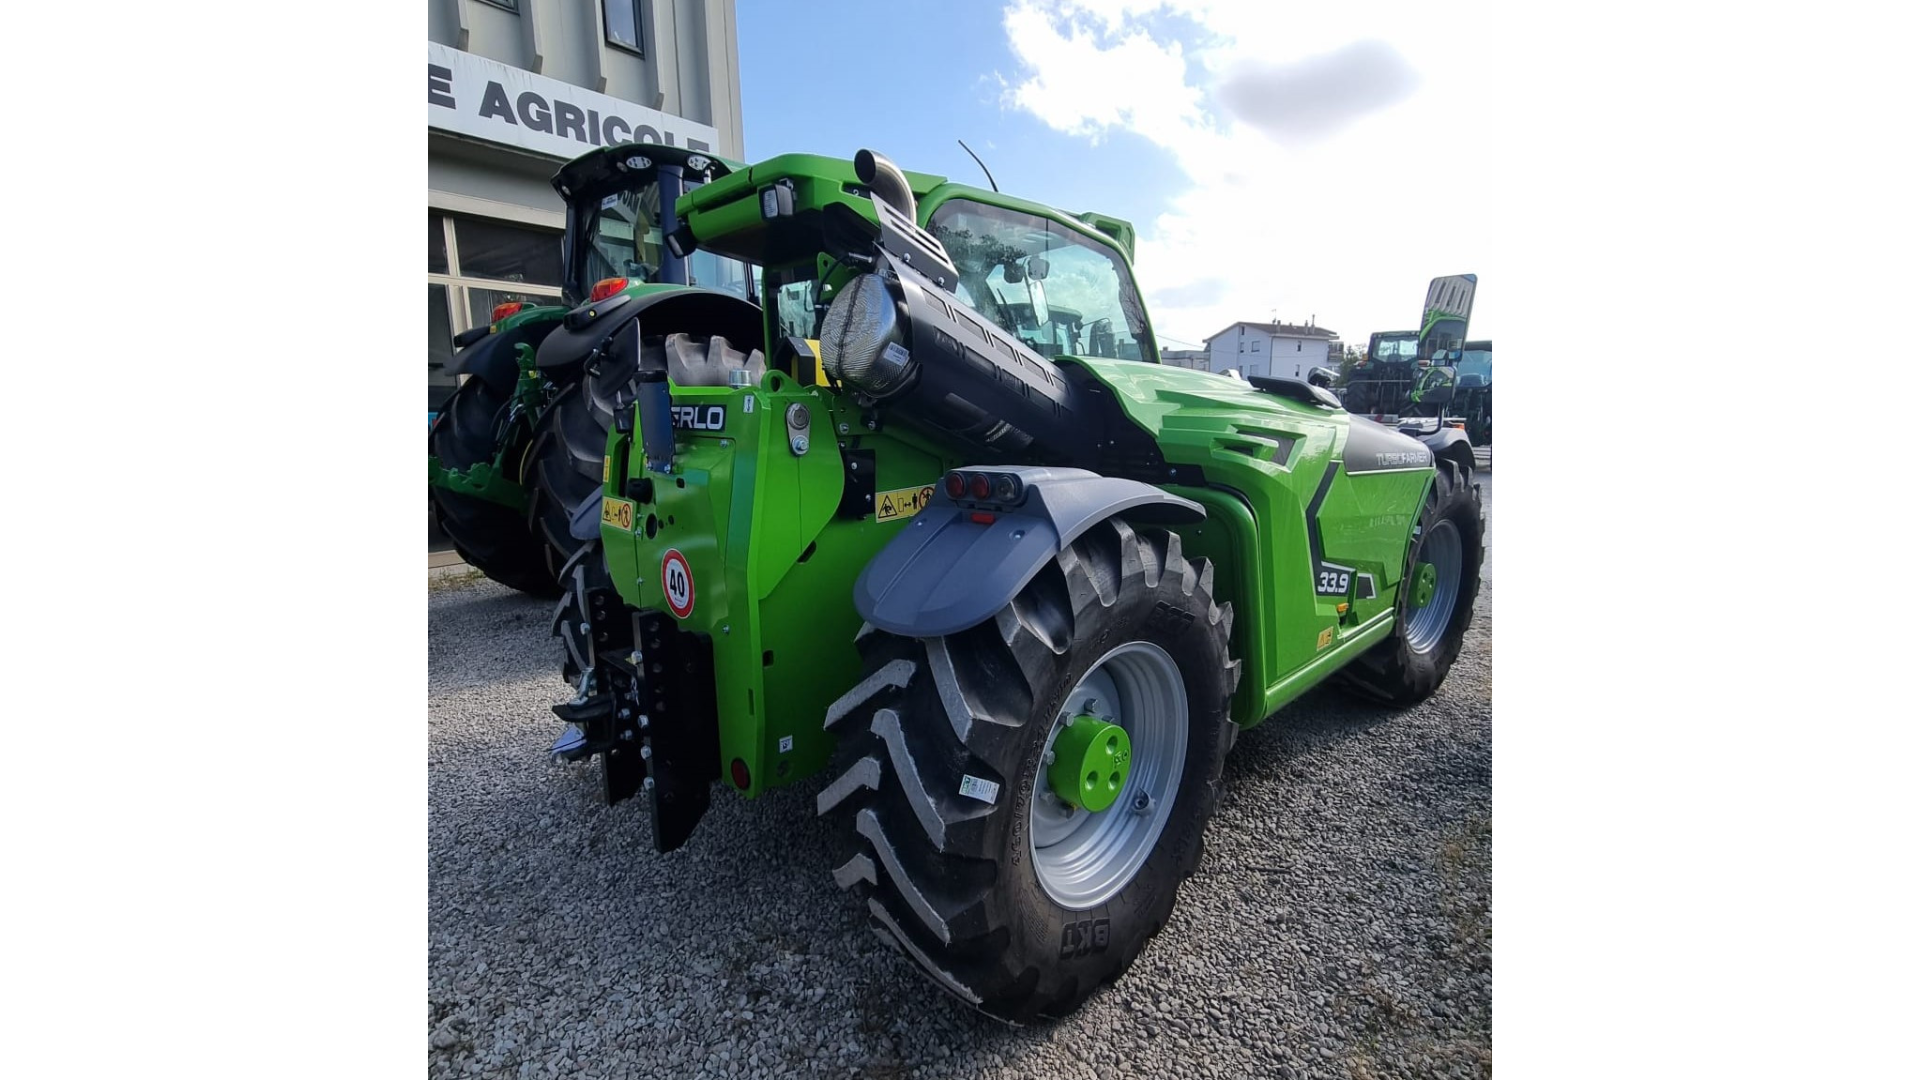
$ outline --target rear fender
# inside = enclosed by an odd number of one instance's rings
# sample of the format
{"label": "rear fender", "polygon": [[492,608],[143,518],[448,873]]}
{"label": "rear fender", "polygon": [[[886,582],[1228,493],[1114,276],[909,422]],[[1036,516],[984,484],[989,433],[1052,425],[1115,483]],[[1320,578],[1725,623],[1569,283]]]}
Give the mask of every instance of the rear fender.
{"label": "rear fender", "polygon": [[867,564],[854,584],[854,607],[869,624],[895,634],[923,638],[950,635],[992,619],[1062,549],[1095,525],[1114,516],[1163,524],[1192,523],[1206,518],[1200,504],[1138,481],[1102,476],[1080,468],[996,467],[981,470],[1019,475],[1026,489],[1016,506],[951,499],[940,485],[927,508]]}
{"label": "rear fender", "polygon": [[513,393],[520,373],[516,359],[516,345],[525,344],[538,348],[553,329],[559,326],[564,309],[553,306],[524,311],[509,318],[474,344],[458,351],[444,370],[449,375],[467,374],[480,379],[498,394],[505,396]]}

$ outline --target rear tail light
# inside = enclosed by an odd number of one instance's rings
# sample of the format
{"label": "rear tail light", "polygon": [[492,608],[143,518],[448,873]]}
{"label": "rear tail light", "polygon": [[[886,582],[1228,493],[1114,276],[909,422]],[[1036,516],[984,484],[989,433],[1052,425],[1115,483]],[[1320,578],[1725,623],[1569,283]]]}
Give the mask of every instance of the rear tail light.
{"label": "rear tail light", "polygon": [[526,306],[524,302],[515,301],[502,303],[494,307],[490,312],[489,323],[496,323],[517,313]]}
{"label": "rear tail light", "polygon": [[945,474],[943,485],[947,498],[954,501],[984,502],[1006,507],[1020,502],[1026,493],[1023,479],[1015,473],[956,471]]}
{"label": "rear tail light", "polygon": [[588,302],[598,302],[627,289],[629,282],[624,276],[599,280],[591,289]]}

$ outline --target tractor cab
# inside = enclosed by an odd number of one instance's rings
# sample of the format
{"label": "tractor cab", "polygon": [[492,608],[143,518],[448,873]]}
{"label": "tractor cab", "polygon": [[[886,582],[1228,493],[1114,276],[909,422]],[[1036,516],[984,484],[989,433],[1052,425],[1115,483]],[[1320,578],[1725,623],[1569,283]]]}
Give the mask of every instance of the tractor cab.
{"label": "tractor cab", "polygon": [[598,150],[568,163],[554,176],[553,185],[567,203],[566,231],[562,241],[565,301],[572,307],[644,284],[679,284],[725,292],[750,301],[755,299],[754,283],[747,263],[703,250],[683,259],[672,252],[665,239],[678,225],[675,205],[683,195],[729,174],[736,167],[712,155],[658,144],[624,144]]}
{"label": "tractor cab", "polygon": [[939,204],[929,216],[928,230],[942,242],[960,275],[956,295],[1041,355],[1050,358],[1070,355],[1156,361],[1157,353],[1128,264],[1110,237],[1059,218],[955,196]]}
{"label": "tractor cab", "polygon": [[1416,330],[1372,333],[1366,356],[1355,364],[1347,382],[1345,402],[1348,411],[1378,420],[1396,418],[1405,408],[1418,372],[1417,363],[1420,335]]}

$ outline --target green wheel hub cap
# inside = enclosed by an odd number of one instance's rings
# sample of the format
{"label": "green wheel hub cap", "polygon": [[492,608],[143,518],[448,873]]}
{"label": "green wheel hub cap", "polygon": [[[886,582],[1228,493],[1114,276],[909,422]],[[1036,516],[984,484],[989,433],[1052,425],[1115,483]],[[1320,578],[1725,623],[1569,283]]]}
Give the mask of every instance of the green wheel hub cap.
{"label": "green wheel hub cap", "polygon": [[1053,746],[1054,759],[1048,768],[1048,780],[1053,791],[1064,803],[1092,812],[1103,811],[1113,804],[1126,784],[1131,756],[1131,746],[1126,730],[1092,716],[1080,715],[1060,733]]}
{"label": "green wheel hub cap", "polygon": [[1424,608],[1430,603],[1436,590],[1438,575],[1436,568],[1431,562],[1417,563],[1412,596],[1413,607]]}

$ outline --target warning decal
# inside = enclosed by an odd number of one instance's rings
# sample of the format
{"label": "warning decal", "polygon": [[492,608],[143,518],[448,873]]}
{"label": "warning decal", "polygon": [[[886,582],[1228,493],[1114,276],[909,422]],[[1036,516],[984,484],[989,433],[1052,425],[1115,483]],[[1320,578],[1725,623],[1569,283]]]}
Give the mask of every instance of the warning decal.
{"label": "warning decal", "polygon": [[876,521],[882,522],[912,517],[927,505],[934,495],[934,487],[928,486],[899,489],[878,493],[875,498],[875,511]]}
{"label": "warning decal", "polygon": [[685,619],[692,613],[695,601],[693,576],[686,558],[676,549],[669,549],[663,557],[661,572],[662,590],[669,609],[677,618]]}

